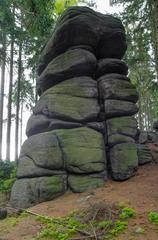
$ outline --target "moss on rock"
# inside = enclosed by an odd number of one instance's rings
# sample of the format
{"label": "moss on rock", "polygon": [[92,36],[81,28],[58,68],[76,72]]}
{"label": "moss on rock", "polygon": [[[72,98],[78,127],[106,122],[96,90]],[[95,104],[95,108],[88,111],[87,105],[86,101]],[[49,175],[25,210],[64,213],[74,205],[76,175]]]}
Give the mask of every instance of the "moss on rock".
{"label": "moss on rock", "polygon": [[70,175],[68,178],[68,184],[70,188],[73,192],[78,192],[78,193],[82,192],[99,187],[101,187],[103,186],[105,182],[104,183],[104,178],[100,176],[95,175],[97,176],[86,175],[88,176],[80,175]]}
{"label": "moss on rock", "polygon": [[135,172],[138,166],[138,159],[137,152],[137,148],[135,143],[123,143],[121,144],[115,145],[110,151],[110,161],[111,171],[112,177],[116,180],[125,180],[134,175]]}

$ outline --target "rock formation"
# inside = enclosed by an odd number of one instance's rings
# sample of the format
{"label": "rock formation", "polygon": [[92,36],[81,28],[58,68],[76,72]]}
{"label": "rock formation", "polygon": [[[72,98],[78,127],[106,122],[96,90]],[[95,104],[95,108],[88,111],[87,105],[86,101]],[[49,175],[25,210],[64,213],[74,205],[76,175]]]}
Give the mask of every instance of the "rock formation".
{"label": "rock formation", "polygon": [[157,130],[158,122],[156,121],[153,126],[153,131],[140,131],[138,135],[137,145],[138,151],[139,166],[140,165],[141,165],[152,162],[157,162],[158,164],[158,134]]}
{"label": "rock formation", "polygon": [[96,12],[86,7],[70,7],[62,16],[57,23],[56,27],[50,39],[44,49],[39,60],[37,86],[40,98],[35,107],[33,113],[28,122],[26,132],[28,138],[24,143],[21,150],[17,174],[17,179],[13,187],[11,197],[11,202],[14,207],[21,208],[25,208],[43,201],[50,200],[62,194],[68,190],[75,192],[82,192],[92,188],[102,186],[109,176],[116,180],[125,180],[133,176],[138,166],[138,161],[136,140],[137,134],[137,123],[133,115],[137,113],[138,109],[136,103],[138,99],[138,94],[127,76],[128,72],[128,68],[125,63],[121,60],[127,48],[124,28],[120,20],[114,17]]}

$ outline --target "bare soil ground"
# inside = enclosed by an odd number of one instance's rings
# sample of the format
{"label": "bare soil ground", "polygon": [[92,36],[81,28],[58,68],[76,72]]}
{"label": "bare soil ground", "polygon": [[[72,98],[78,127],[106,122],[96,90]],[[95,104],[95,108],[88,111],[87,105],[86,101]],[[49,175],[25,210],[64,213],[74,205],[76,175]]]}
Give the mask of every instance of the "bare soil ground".
{"label": "bare soil ground", "polygon": [[[77,209],[83,209],[92,204],[97,202],[104,201],[111,204],[111,203],[122,202],[126,205],[136,210],[137,214],[136,218],[131,220],[129,224],[128,230],[115,239],[120,240],[158,240],[158,228],[149,222],[147,218],[148,213],[152,211],[158,211],[158,164],[151,164],[140,167],[136,175],[132,178],[127,181],[121,182],[115,182],[110,180],[106,183],[104,187],[91,191],[85,193],[79,194],[68,193],[61,197],[52,201],[42,203],[31,208],[29,210],[34,213],[46,216],[64,216]],[[0,221],[0,240],[29,240],[39,232],[41,228],[41,226],[38,221],[37,223],[32,215],[28,218],[20,221],[16,226],[9,229],[4,225],[4,221]],[[145,229],[144,234],[137,233],[137,229],[141,227],[141,228]]]}

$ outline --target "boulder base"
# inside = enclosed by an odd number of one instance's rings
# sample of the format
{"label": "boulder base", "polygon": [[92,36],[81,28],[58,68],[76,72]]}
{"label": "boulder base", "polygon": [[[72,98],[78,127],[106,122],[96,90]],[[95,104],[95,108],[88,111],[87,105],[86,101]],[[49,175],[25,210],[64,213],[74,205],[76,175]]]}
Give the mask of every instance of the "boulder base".
{"label": "boulder base", "polygon": [[134,175],[138,167],[138,163],[137,148],[135,143],[123,143],[115,146],[110,150],[110,161],[111,171],[112,177],[116,180],[121,180],[119,181],[125,180],[129,178]]}
{"label": "boulder base", "polygon": [[104,176],[90,175],[85,175],[87,176],[81,175],[70,175],[68,178],[68,183],[71,190],[76,193],[80,193],[89,190],[91,190],[98,187],[102,187],[105,183]]}
{"label": "boulder base", "polygon": [[12,190],[11,199],[11,203],[13,207],[21,209],[30,207],[41,202],[52,200],[54,198],[61,195],[65,192],[67,188],[66,177],[63,175],[61,176],[42,177],[36,178],[30,178],[18,179],[14,184]]}

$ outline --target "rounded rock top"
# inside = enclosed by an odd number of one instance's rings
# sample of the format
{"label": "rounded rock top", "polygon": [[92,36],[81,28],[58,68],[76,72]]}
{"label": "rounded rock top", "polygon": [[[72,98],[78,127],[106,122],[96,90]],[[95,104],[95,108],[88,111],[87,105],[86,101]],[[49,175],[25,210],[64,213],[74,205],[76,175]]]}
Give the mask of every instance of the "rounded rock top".
{"label": "rounded rock top", "polygon": [[95,11],[87,7],[78,7],[74,6],[76,7],[71,7],[67,10],[64,13],[59,19],[53,32],[51,37],[46,45],[43,50],[40,57],[38,66],[37,71],[39,75],[41,74],[51,60],[67,50],[72,47],[79,46],[82,48],[87,48],[94,53],[97,59],[108,58],[116,58],[121,59],[124,55],[127,48],[125,33],[124,27],[119,19],[110,15],[106,15]]}

